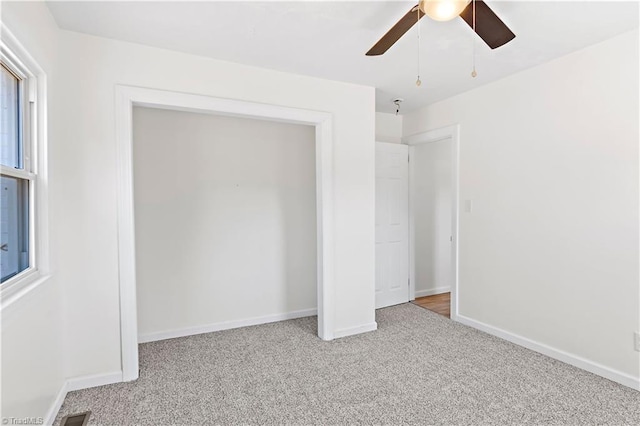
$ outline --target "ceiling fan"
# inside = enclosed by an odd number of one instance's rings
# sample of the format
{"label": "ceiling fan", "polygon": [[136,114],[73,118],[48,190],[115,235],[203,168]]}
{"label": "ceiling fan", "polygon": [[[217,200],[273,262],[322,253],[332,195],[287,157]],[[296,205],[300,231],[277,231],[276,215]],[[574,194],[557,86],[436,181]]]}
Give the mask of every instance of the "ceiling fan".
{"label": "ceiling fan", "polygon": [[[515,38],[515,35],[489,7],[483,0],[420,0],[419,4],[415,6],[400,19],[365,55],[370,56],[382,55],[394,44],[420,19],[425,15],[437,21],[447,21],[459,16],[465,21],[490,48],[494,49],[503,45]],[[475,23],[474,20],[474,6],[475,8]]]}

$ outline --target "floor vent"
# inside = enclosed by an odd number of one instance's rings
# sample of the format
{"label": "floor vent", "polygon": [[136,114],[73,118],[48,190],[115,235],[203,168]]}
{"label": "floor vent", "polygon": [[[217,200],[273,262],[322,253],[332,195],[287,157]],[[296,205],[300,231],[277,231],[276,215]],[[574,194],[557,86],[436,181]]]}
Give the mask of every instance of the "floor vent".
{"label": "floor vent", "polygon": [[83,426],[87,425],[91,412],[87,410],[86,412],[68,415],[64,417],[61,421],[61,426]]}

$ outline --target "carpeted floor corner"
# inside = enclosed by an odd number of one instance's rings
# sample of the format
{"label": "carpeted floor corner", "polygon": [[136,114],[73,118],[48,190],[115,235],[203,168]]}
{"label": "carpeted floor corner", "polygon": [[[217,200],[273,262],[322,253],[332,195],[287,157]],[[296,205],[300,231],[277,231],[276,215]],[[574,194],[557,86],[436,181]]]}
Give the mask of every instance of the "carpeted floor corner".
{"label": "carpeted floor corner", "polygon": [[405,304],[377,310],[378,331],[327,342],[316,337],[316,318],[312,317],[144,344],[140,345],[140,379],[134,382],[116,384],[69,393],[56,419],[56,425],[66,414],[92,410],[89,424],[114,425],[329,425],[362,424],[409,425],[640,425],[640,393],[610,381],[473,329],[411,304]]}

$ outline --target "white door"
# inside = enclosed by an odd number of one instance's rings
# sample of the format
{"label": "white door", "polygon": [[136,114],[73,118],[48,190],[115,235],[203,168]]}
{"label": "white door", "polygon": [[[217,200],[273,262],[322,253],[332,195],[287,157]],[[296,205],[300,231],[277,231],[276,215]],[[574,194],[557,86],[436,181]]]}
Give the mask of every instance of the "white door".
{"label": "white door", "polygon": [[409,302],[409,241],[408,218],[408,145],[376,142],[376,228],[375,232],[376,242],[376,308]]}

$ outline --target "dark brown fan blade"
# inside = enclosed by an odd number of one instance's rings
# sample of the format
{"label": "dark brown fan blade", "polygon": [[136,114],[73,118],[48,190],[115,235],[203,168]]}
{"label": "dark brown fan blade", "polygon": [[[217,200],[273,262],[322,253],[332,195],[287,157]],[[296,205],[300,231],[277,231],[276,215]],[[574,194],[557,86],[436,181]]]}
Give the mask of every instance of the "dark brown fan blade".
{"label": "dark brown fan blade", "polygon": [[383,54],[405,34],[418,20],[424,16],[424,12],[418,9],[418,4],[406,14],[381,38],[366,54],[368,56],[375,56]]}
{"label": "dark brown fan blade", "polygon": [[[475,15],[476,33],[492,50],[503,45],[515,38],[515,35],[489,7],[483,0],[475,0]],[[473,0],[463,11],[459,16],[473,29]]]}

